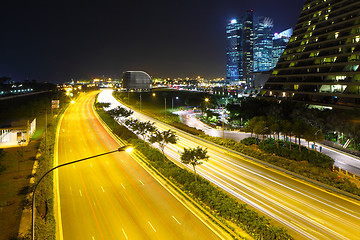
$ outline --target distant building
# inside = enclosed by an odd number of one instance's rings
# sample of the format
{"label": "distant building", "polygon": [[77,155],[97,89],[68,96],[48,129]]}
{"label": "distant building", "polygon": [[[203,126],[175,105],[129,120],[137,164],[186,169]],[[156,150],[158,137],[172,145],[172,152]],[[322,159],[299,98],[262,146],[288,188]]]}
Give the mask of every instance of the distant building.
{"label": "distant building", "polygon": [[345,108],[351,109],[360,108],[360,13],[360,1],[354,0],[320,1],[316,0],[306,0],[291,38],[284,52],[263,89],[262,96],[280,99],[289,98],[293,100],[316,106],[323,106]]}
{"label": "distant building", "polygon": [[227,26],[226,29],[227,47],[226,51],[227,61],[227,73],[226,80],[227,84],[234,85],[238,84],[243,83],[243,78],[242,43],[242,24],[237,19],[233,19]]}
{"label": "distant building", "polygon": [[271,69],[275,67],[280,58],[284,51],[292,35],[293,31],[293,29],[291,28],[279,33],[275,33],[273,39],[272,37],[273,42],[272,57],[273,57]]}
{"label": "distant building", "polygon": [[125,88],[126,90],[143,91],[147,91],[151,89],[152,87],[152,80],[150,76],[145,72],[141,71],[128,71],[123,73],[122,88]]}
{"label": "distant building", "polygon": [[253,55],[254,33],[254,21],[253,10],[248,10],[246,13],[243,24],[243,41],[242,39],[243,45],[243,71],[244,79],[243,79],[246,83],[246,85],[251,86],[253,85],[254,75],[253,77],[254,68],[253,70],[254,65],[253,60]]}
{"label": "distant building", "polygon": [[254,43],[253,52],[254,58],[253,56],[254,62],[254,72],[261,72],[268,71],[273,68],[273,19],[266,17],[256,17],[254,28]]}
{"label": "distant building", "polygon": [[36,129],[36,119],[34,119],[31,123],[28,121],[21,121],[13,122],[8,126],[4,126],[0,127],[0,148],[4,148],[15,147],[24,146],[28,145],[28,144]]}

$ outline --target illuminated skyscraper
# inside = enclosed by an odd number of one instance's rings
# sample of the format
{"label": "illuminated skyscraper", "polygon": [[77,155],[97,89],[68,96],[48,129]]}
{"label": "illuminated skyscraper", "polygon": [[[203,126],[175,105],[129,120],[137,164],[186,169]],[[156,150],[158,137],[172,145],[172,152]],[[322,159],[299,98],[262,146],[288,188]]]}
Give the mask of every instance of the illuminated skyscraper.
{"label": "illuminated skyscraper", "polygon": [[270,68],[274,68],[279,60],[285,49],[292,35],[293,31],[293,29],[291,28],[279,33],[275,33],[273,39],[273,51],[272,49],[273,58],[272,67]]}
{"label": "illuminated skyscraper", "polygon": [[294,30],[294,32],[284,52],[263,89],[263,96],[267,97],[286,98],[290,98],[295,101],[299,101],[313,105],[348,108],[360,108],[360,0],[306,0],[304,6]]}
{"label": "illuminated skyscraper", "polygon": [[253,50],[254,68],[254,72],[261,72],[268,71],[272,68],[273,64],[273,19],[266,17],[256,17],[254,24],[254,39]]}
{"label": "illuminated skyscraper", "polygon": [[254,20],[253,14],[253,10],[248,10],[245,17],[244,16],[243,27],[243,73],[244,77],[243,79],[249,87],[253,85],[254,76],[253,73],[253,51],[254,35],[253,18]]}
{"label": "illuminated skyscraper", "polygon": [[227,75],[226,79],[227,83],[231,85],[235,85],[243,83],[243,73],[242,50],[242,23],[239,23],[237,19],[233,19],[226,27],[227,47],[227,52],[226,50],[227,58]]}

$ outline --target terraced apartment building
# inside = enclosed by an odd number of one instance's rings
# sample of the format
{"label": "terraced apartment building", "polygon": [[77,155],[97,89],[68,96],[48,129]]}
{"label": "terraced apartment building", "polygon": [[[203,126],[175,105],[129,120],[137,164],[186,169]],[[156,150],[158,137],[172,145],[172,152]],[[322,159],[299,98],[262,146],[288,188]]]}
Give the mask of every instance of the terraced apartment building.
{"label": "terraced apartment building", "polygon": [[351,109],[353,108],[360,109],[360,103],[360,0],[305,0],[304,6],[294,30],[293,34],[284,52],[273,71],[269,79],[263,87],[262,96],[267,98],[272,97],[279,99],[290,98],[295,101],[299,101],[316,106],[321,106],[345,108]]}

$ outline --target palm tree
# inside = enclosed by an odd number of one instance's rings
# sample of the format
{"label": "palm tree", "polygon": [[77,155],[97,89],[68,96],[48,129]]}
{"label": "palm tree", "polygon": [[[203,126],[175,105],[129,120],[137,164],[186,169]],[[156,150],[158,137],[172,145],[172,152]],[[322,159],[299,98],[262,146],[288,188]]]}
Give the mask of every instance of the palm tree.
{"label": "palm tree", "polygon": [[199,146],[196,148],[184,148],[184,152],[181,153],[181,162],[185,164],[191,164],[193,167],[195,175],[195,180],[197,183],[196,170],[196,166],[202,164],[203,162],[201,161],[207,161],[209,157],[208,155],[207,157],[207,149],[204,149]]}
{"label": "palm tree", "polygon": [[176,134],[170,129],[167,131],[165,131],[161,132],[157,130],[155,131],[154,132],[150,138],[150,142],[153,143],[158,143],[163,155],[164,162],[165,164],[165,157],[164,150],[167,144],[171,143],[172,144],[176,144],[177,140]]}

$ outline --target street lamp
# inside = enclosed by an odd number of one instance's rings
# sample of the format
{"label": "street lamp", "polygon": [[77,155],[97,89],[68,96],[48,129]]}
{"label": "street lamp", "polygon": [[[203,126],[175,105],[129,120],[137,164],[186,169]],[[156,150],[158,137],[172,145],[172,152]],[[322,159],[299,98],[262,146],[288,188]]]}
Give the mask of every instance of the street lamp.
{"label": "street lamp", "polygon": [[116,150],[100,154],[85,158],[73,161],[63,164],[57,165],[59,166],[54,167],[46,172],[39,180],[36,184],[34,190],[33,189],[32,202],[32,230],[31,228],[32,234],[32,238],[30,239],[34,240],[35,238],[35,233],[34,229],[35,221],[35,196],[37,187],[43,178],[47,175],[54,170],[64,166],[79,162],[97,157],[113,153],[118,152],[125,151],[129,153],[133,151],[133,147],[124,145]]}
{"label": "street lamp", "polygon": [[[172,113],[173,111],[173,96],[172,98]],[[174,98],[177,100],[180,98],[176,97]]]}

